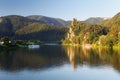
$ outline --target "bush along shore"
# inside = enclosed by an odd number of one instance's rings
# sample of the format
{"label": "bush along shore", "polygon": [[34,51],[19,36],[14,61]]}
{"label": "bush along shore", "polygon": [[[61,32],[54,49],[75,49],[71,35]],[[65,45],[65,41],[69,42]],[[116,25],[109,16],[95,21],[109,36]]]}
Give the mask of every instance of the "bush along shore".
{"label": "bush along shore", "polygon": [[37,45],[35,44],[39,45],[43,43],[38,40],[29,40],[27,41],[23,40],[25,41],[21,40],[10,40],[10,38],[6,37],[2,37],[4,38],[0,38],[0,49],[9,49],[22,48],[27,48],[29,44],[30,45],[34,45],[32,44]]}

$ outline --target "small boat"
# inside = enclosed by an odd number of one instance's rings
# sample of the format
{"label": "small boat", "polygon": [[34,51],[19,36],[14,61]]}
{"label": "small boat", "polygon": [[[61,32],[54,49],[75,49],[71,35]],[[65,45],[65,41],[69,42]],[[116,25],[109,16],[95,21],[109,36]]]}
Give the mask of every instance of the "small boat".
{"label": "small boat", "polygon": [[41,46],[39,45],[28,45],[28,48],[39,48]]}

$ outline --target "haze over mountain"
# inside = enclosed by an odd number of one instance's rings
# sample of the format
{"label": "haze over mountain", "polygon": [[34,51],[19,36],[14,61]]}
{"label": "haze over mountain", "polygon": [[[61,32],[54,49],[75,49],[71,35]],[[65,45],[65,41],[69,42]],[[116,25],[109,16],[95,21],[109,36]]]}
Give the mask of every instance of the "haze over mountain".
{"label": "haze over mountain", "polygon": [[[34,20],[36,20],[46,24],[49,24],[57,26],[69,26],[70,22],[71,23],[70,19],[69,21],[66,21],[62,19],[58,18],[54,18],[40,15],[30,15],[32,16],[27,16],[27,18]],[[111,18],[103,17],[91,17],[83,21],[84,23],[89,24],[99,24],[105,21],[106,20],[110,19]]]}
{"label": "haze over mountain", "polygon": [[50,24],[56,26],[65,26],[69,24],[71,22],[67,21],[66,21],[62,19],[49,17],[44,16],[40,15],[30,15],[32,16],[27,16],[27,18],[34,20],[41,21],[39,22]]}
{"label": "haze over mountain", "polygon": [[93,17],[89,18],[82,22],[84,22],[88,24],[100,24],[106,20],[110,19],[111,18],[101,17]]}

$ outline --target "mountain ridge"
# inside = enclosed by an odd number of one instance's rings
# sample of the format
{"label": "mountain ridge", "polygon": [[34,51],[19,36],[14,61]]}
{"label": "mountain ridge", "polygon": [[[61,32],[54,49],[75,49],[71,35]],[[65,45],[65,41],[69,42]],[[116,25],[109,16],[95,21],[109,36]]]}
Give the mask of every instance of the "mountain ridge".
{"label": "mountain ridge", "polygon": [[[16,15],[7,15],[9,16],[0,17],[0,37],[4,37],[7,36],[13,39],[21,39],[26,40],[33,39],[33,40],[35,39],[47,41],[48,39],[48,41],[51,40],[61,40],[64,36],[67,28],[63,26],[55,26],[50,24],[44,23],[40,21],[35,20],[27,18],[27,17]],[[48,37],[49,36],[51,37]]]}
{"label": "mountain ridge", "polygon": [[27,16],[27,18],[39,21],[41,22],[50,24],[56,26],[65,26],[69,24],[70,23],[66,23],[68,22],[64,20],[59,18],[54,18],[40,15],[29,15],[31,16]]}
{"label": "mountain ridge", "polygon": [[111,18],[103,17],[91,17],[82,22],[85,22],[87,24],[100,24],[104,22],[104,21],[109,19]]}

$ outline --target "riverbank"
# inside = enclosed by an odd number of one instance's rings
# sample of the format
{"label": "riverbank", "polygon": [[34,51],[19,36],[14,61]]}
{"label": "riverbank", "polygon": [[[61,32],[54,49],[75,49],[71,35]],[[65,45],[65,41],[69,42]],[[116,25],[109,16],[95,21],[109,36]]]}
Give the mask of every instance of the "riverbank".
{"label": "riverbank", "polygon": [[61,41],[53,41],[41,42],[37,43],[39,42],[29,41],[30,42],[26,41],[28,42],[24,41],[18,41],[17,43],[13,44],[9,44],[5,45],[7,44],[0,45],[0,50],[3,49],[10,49],[23,48],[28,48],[30,44],[31,45],[45,45],[49,44],[50,45],[61,44]]}
{"label": "riverbank", "polygon": [[120,49],[120,45],[116,45],[110,46],[106,45],[102,46],[104,45],[91,44],[78,44],[69,43],[65,44],[61,44],[61,45],[66,46],[76,46],[88,49],[94,48],[92,49],[97,48],[95,49],[100,48],[107,48],[116,49]]}

